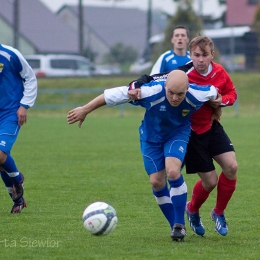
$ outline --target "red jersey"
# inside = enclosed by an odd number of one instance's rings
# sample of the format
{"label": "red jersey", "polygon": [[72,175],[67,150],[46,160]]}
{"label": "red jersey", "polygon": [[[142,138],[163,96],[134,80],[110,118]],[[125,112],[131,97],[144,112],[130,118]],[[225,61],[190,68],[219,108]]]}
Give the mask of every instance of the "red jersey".
{"label": "red jersey", "polygon": [[[214,62],[211,62],[212,67],[212,71],[208,75],[204,76],[197,72],[193,66],[187,73],[189,79],[189,83],[195,83],[200,86],[207,85],[214,85],[218,89],[218,93],[222,94],[222,101],[221,106],[230,106],[234,104],[237,98],[237,93],[232,81],[230,77],[226,71],[221,65]],[[200,110],[195,111],[191,118],[191,124],[192,130],[196,132],[197,134],[201,134],[207,131],[211,128],[211,118],[214,112],[213,108],[206,103],[199,109]]]}

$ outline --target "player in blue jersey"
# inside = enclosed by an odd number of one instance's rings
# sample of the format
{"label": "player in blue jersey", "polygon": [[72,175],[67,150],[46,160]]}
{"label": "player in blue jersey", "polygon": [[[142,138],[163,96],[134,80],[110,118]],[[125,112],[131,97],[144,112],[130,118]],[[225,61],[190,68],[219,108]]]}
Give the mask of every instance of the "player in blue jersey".
{"label": "player in blue jersey", "polygon": [[23,197],[23,184],[24,178],[22,174],[18,169],[14,160],[10,153],[13,145],[17,138],[21,126],[25,125],[27,118],[27,109],[33,106],[37,95],[37,81],[34,72],[20,52],[12,47],[0,44],[0,171],[2,179],[13,201],[13,205],[10,213],[20,213],[23,208],[26,207],[26,203]]}
{"label": "player in blue jersey", "polygon": [[173,50],[169,50],[162,54],[155,63],[152,69],[151,74],[152,75],[165,72],[168,72],[181,66],[185,64],[190,61],[190,54],[188,50],[187,51],[187,46],[189,42],[189,34],[188,30],[185,26],[177,25],[173,30],[173,35],[171,39],[171,43],[173,44]]}
{"label": "player in blue jersey", "polygon": [[[139,129],[141,150],[145,169],[149,177],[153,193],[162,212],[169,223],[172,231],[171,236],[173,240],[182,240],[186,234],[184,217],[187,195],[187,187],[182,175],[181,170],[191,129],[190,128],[190,117],[193,112],[201,107],[204,102],[217,97],[217,91],[213,86],[201,87],[192,84],[188,85],[188,80],[187,75],[183,71],[177,70],[170,72],[167,78],[155,80],[143,85],[140,91],[142,97],[138,100],[130,100],[129,93],[134,95],[137,90],[133,89],[133,85],[107,89],[100,95],[85,105],[69,111],[67,118],[69,125],[79,121],[79,128],[88,114],[94,110],[104,105],[113,106],[128,102],[134,105],[144,107],[145,113],[143,120]],[[167,173],[167,179],[170,187],[169,189],[165,177]]]}
{"label": "player in blue jersey", "polygon": [[[187,73],[190,82],[200,85],[208,84],[213,85],[218,89],[218,98],[204,105],[191,116],[191,127],[192,129],[185,160],[186,170],[187,174],[197,173],[200,178],[193,187],[191,199],[187,204],[186,212],[191,229],[198,235],[204,236],[205,230],[200,215],[200,210],[202,206],[208,198],[212,191],[217,187],[216,203],[210,214],[215,224],[215,231],[222,236],[226,236],[228,232],[228,227],[225,215],[225,210],[236,188],[238,165],[236,159],[235,151],[232,143],[219,121],[221,113],[221,107],[229,106],[233,105],[237,98],[237,94],[236,89],[230,77],[222,66],[212,61],[214,57],[214,43],[210,38],[203,36],[196,36],[189,44],[192,61],[185,65],[179,68]],[[151,76],[144,75],[132,83],[137,88],[146,83],[159,77],[166,77],[166,73]],[[222,173],[218,176],[214,165],[214,161],[220,165]]]}

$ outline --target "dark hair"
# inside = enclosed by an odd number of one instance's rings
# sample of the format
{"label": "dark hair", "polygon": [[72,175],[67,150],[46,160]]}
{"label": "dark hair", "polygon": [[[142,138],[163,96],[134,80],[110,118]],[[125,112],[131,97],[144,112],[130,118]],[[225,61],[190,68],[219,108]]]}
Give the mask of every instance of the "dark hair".
{"label": "dark hair", "polygon": [[185,29],[187,34],[187,37],[189,37],[189,31],[187,27],[183,25],[176,25],[173,29],[173,34],[175,30],[178,29]]}
{"label": "dark hair", "polygon": [[189,46],[189,48],[190,52],[198,46],[201,50],[201,51],[205,52],[205,48],[207,45],[211,48],[210,49],[212,53],[214,50],[214,44],[211,38],[204,36],[198,36],[194,38],[190,41]]}

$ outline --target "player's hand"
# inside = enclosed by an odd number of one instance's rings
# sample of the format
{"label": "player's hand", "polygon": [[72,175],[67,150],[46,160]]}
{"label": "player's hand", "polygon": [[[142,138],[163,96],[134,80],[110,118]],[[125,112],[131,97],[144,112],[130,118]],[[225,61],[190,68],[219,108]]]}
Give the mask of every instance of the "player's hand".
{"label": "player's hand", "polygon": [[132,89],[142,88],[141,87],[142,85],[148,83],[153,80],[153,77],[148,75],[142,75],[142,76],[138,78],[138,79],[131,82],[130,82],[129,86],[129,90]]}
{"label": "player's hand", "polygon": [[25,107],[21,106],[20,106],[17,112],[18,122],[19,125],[21,126],[25,124],[27,120],[27,109]]}
{"label": "player's hand", "polygon": [[129,98],[133,100],[137,100],[141,99],[141,89],[130,89],[132,90],[128,90],[128,94]]}
{"label": "player's hand", "polygon": [[68,112],[67,119],[68,123],[71,124],[76,123],[74,122],[79,122],[78,125],[79,129],[80,128],[85,119],[86,115],[87,115],[83,107],[78,107]]}
{"label": "player's hand", "polygon": [[217,98],[214,100],[212,100],[208,101],[209,105],[214,108],[216,108],[220,106],[222,102],[222,98],[221,94],[218,93]]}

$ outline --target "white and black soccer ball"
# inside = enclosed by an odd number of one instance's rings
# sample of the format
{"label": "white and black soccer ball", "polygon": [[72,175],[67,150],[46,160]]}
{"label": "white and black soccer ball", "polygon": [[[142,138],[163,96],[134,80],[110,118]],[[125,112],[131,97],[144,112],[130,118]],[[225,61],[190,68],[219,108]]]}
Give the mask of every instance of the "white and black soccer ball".
{"label": "white and black soccer ball", "polygon": [[86,207],[86,208],[83,213],[82,220],[83,218],[83,224],[86,229],[92,234],[98,236],[104,235],[108,235],[110,233],[115,229],[117,225],[118,219],[116,211],[112,206],[105,202],[95,202]]}

